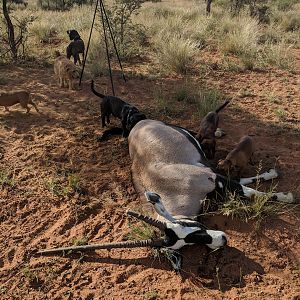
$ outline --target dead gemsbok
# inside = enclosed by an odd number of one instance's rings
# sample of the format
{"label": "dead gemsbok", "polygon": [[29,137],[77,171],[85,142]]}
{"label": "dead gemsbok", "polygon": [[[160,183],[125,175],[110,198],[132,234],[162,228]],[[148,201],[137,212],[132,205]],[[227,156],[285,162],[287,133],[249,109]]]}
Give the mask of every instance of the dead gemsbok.
{"label": "dead gemsbok", "polygon": [[[198,213],[204,200],[219,195],[219,199],[226,196],[227,191],[249,198],[253,195],[263,195],[266,194],[245,186],[258,178],[269,180],[278,176],[275,169],[254,177],[241,179],[240,182],[231,180],[212,171],[206,164],[205,156],[199,143],[187,130],[158,121],[146,119],[136,124],[131,131],[128,139],[130,156],[132,160],[132,177],[137,192],[145,193],[147,199],[154,207],[159,216],[157,220],[131,211],[128,214],[159,228],[165,236],[156,240],[132,241],[50,249],[38,251],[39,254],[45,254],[63,252],[71,250],[78,251],[101,249],[145,247],[166,247],[172,249],[179,249],[185,245],[200,244],[216,249],[226,245],[228,239],[223,231],[208,230],[204,225],[193,220]],[[273,193],[272,198],[288,203],[293,203],[293,194]]]}

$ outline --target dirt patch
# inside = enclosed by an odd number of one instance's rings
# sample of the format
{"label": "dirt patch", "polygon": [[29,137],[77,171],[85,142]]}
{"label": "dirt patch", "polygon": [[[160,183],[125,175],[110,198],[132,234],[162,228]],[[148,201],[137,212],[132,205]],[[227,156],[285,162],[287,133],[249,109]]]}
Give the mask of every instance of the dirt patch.
{"label": "dirt patch", "polygon": [[[221,216],[215,216],[204,220],[210,227],[224,230],[230,238],[229,247],[211,254],[206,247],[193,246],[183,250],[183,268],[180,274],[174,273],[166,259],[154,257],[152,251],[145,249],[99,251],[90,255],[67,257],[31,257],[31,251],[37,248],[70,245],[76,241],[86,240],[90,243],[116,241],[121,241],[129,231],[128,220],[124,213],[126,208],[142,209],[144,203],[136,196],[131,180],[127,140],[120,138],[112,138],[104,143],[98,143],[95,138],[101,132],[99,116],[99,101],[90,91],[88,82],[84,82],[82,90],[76,92],[58,88],[53,79],[52,69],[39,70],[18,67],[0,68],[7,75],[9,83],[0,87],[7,91],[19,86],[45,96],[34,99],[43,114],[32,113],[28,115],[18,106],[12,108],[10,113],[0,112],[0,142],[2,179],[6,178],[0,192],[0,299],[235,299],[296,299],[300,298],[299,265],[299,211],[296,207],[292,212],[277,218],[267,220],[257,231],[255,224],[234,220]],[[257,146],[255,158],[256,162],[262,161],[263,171],[275,165],[282,175],[276,182],[278,191],[292,191],[299,200],[300,182],[300,115],[299,75],[281,71],[230,73],[219,70],[211,70],[205,78],[190,77],[191,86],[216,86],[232,99],[232,104],[221,113],[220,125],[228,135],[218,141],[216,160],[225,155],[243,134],[251,134]],[[162,111],[154,97],[154,91],[159,89],[171,98],[178,86],[184,82],[183,78],[148,79],[133,77],[126,84],[116,78],[117,95],[140,108],[148,117],[162,120],[196,130],[200,123],[192,104],[173,101],[171,112]],[[97,82],[104,91],[109,89],[109,79],[103,77]],[[249,176],[256,173],[255,167],[249,167]],[[275,112],[280,108],[287,112],[283,115]],[[268,189],[270,184],[262,184],[261,189]]]}

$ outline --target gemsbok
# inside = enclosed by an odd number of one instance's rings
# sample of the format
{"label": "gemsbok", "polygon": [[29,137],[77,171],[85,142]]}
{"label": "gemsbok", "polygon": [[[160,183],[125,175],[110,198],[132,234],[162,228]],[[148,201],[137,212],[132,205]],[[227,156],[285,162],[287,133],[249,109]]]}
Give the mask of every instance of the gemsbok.
{"label": "gemsbok", "polygon": [[[216,173],[209,166],[199,143],[188,131],[180,127],[169,125],[159,121],[146,119],[137,123],[130,132],[128,139],[130,156],[132,160],[132,179],[138,193],[144,193],[147,199],[151,203],[158,214],[158,218],[156,219],[130,211],[127,214],[142,220],[158,228],[164,233],[164,237],[139,241],[130,241],[49,249],[39,251],[38,254],[47,254],[71,250],[82,251],[86,250],[141,247],[166,247],[173,250],[179,249],[186,245],[199,244],[206,245],[212,249],[217,249],[227,244],[227,238],[225,232],[207,229],[204,225],[194,220],[194,216],[198,214],[203,203],[207,198],[217,197],[222,201],[228,191],[249,198],[254,195],[264,195],[266,194],[245,186],[260,178],[264,180],[269,180],[278,176],[274,169],[255,177],[244,178],[237,182]],[[293,194],[273,193],[271,198],[287,203],[293,203]]]}

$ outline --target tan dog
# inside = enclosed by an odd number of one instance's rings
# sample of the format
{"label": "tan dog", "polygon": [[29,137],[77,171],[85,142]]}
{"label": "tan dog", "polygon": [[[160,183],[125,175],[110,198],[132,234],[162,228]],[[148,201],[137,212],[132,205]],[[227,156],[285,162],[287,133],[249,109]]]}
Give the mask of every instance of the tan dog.
{"label": "tan dog", "polygon": [[3,93],[0,94],[0,106],[4,106],[6,111],[9,111],[8,107],[12,106],[18,103],[22,106],[22,107],[27,109],[27,113],[29,113],[30,109],[31,108],[27,105],[30,104],[34,107],[37,112],[39,112],[39,111],[35,104],[31,99],[31,94],[28,92],[24,90],[20,90],[20,91],[9,92]]}
{"label": "tan dog", "polygon": [[79,71],[73,62],[70,61],[67,57],[63,56],[57,51],[54,53],[56,54],[56,58],[54,62],[54,72],[57,77],[58,77],[59,85],[60,87],[64,87],[66,83],[70,90],[74,90],[75,88],[75,82],[80,76]]}
{"label": "tan dog", "polygon": [[228,174],[232,169],[236,168],[238,169],[237,176],[240,177],[240,176],[247,165],[250,161],[254,151],[254,147],[252,139],[248,136],[245,136],[241,138],[239,142],[233,150],[228,154],[224,160],[219,160],[217,168],[226,171]]}

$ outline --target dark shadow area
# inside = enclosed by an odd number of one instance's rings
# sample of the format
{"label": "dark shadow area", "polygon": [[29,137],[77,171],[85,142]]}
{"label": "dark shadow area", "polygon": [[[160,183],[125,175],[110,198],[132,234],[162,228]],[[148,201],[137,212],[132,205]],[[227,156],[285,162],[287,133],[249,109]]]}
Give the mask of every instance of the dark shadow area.
{"label": "dark shadow area", "polygon": [[[180,252],[183,258],[183,262],[182,267],[178,273],[183,278],[190,281],[195,285],[199,287],[203,286],[212,289],[224,291],[229,290],[234,287],[245,287],[243,276],[254,273],[263,274],[264,270],[262,266],[248,257],[241,251],[233,247],[226,247],[222,250],[212,251],[203,246],[190,246],[182,249]],[[171,264],[165,256],[161,254],[157,257],[116,258],[110,256],[110,252],[104,252],[106,257],[102,257],[94,251],[90,252],[73,253],[62,255],[65,259],[77,260],[83,263],[111,264],[131,266],[132,265],[141,265],[145,267],[164,270],[172,270]],[[48,257],[54,257],[58,255],[47,254]]]}

